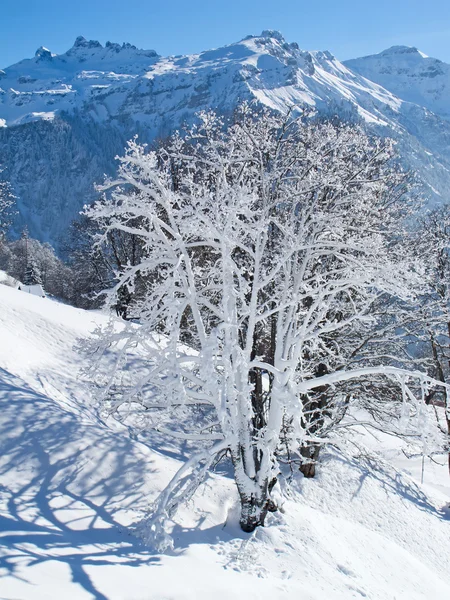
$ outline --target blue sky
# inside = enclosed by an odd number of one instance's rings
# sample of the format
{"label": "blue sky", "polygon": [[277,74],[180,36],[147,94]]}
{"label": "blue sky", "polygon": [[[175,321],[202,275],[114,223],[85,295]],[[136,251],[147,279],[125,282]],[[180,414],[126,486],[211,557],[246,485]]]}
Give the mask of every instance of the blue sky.
{"label": "blue sky", "polygon": [[259,33],[264,29],[279,29],[288,41],[297,41],[302,49],[328,49],[341,60],[377,52],[396,44],[414,45],[429,55],[450,62],[450,0],[444,0],[351,0],[218,0],[186,0],[26,0],[3,0],[0,4],[0,68],[34,55],[35,50],[42,44],[58,54],[67,51],[78,35],[104,43],[108,40],[118,42],[127,41],[143,48],[154,49],[162,55],[191,53],[237,41],[246,35]]}

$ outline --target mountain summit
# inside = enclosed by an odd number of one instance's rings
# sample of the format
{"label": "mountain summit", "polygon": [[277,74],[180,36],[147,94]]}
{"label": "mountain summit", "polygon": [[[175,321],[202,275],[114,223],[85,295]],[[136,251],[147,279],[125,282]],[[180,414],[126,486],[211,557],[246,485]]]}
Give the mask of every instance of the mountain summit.
{"label": "mountain summit", "polygon": [[401,46],[394,46],[380,53],[346,61],[344,64],[353,71],[381,85],[402,99],[425,107],[437,114],[450,120],[450,65],[434,58],[429,57],[415,47]]}

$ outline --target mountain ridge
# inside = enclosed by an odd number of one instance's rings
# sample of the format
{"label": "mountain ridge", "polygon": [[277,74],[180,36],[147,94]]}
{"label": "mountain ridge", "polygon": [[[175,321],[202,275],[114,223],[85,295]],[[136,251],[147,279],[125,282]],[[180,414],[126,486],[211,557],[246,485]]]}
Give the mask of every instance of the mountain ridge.
{"label": "mountain ridge", "polygon": [[[48,48],[40,47],[33,58],[20,61],[0,73],[0,159],[18,197],[19,215],[13,227],[17,236],[24,224],[28,225],[31,235],[59,247],[70,223],[85,203],[91,202],[95,195],[93,184],[115,170],[114,156],[122,152],[125,140],[137,134],[144,143],[165,137],[184,123],[193,121],[198,111],[210,108],[227,116],[242,100],[257,101],[273,110],[284,111],[293,106],[309,106],[320,114],[336,116],[362,124],[370,133],[396,138],[403,163],[407,168],[418,170],[431,205],[450,199],[450,122],[443,115],[400,95],[336,59],[329,51],[303,51],[296,42],[288,43],[278,31],[266,30],[260,35],[250,35],[235,43],[195,54],[162,57],[153,50],[141,50],[130,44],[101,43],[79,36],[67,52],[55,56]],[[392,47],[382,59],[392,62],[392,56],[427,60],[416,48]],[[54,158],[46,160],[45,152]]]}
{"label": "mountain ridge", "polygon": [[381,85],[402,99],[422,106],[450,121],[450,65],[438,59],[427,56],[415,47],[401,46],[394,46],[379,53],[345,61],[344,64],[357,73]]}

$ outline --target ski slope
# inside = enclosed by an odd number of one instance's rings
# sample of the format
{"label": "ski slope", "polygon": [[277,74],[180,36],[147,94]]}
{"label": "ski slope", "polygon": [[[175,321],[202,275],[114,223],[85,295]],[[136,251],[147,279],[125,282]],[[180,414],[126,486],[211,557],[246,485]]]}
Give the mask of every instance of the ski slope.
{"label": "ski slope", "polygon": [[379,458],[346,458],[336,452],[326,454],[315,480],[306,480],[296,475],[284,494],[283,511],[269,516],[267,526],[247,536],[237,528],[237,494],[225,470],[212,474],[175,520],[173,533],[177,549],[163,556],[142,545],[132,534],[131,525],[137,522],[185,457],[184,450],[166,443],[151,448],[129,437],[128,433],[98,420],[87,384],[78,373],[90,360],[79,353],[79,340],[87,338],[95,326],[107,323],[106,314],[87,312],[0,285],[0,599],[5,600],[192,600],[259,599],[346,600],[352,598],[375,600],[448,600],[450,596],[450,515],[447,507],[450,491],[446,466],[426,463],[424,485],[419,484],[420,461],[400,460],[401,450],[384,438],[370,443],[399,468]]}

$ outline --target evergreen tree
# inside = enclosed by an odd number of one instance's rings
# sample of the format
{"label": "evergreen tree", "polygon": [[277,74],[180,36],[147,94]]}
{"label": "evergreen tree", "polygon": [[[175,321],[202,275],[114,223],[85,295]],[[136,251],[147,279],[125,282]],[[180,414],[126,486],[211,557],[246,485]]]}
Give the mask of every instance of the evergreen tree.
{"label": "evergreen tree", "polygon": [[23,280],[23,283],[27,286],[42,285],[41,275],[38,268],[32,260],[27,266]]}

